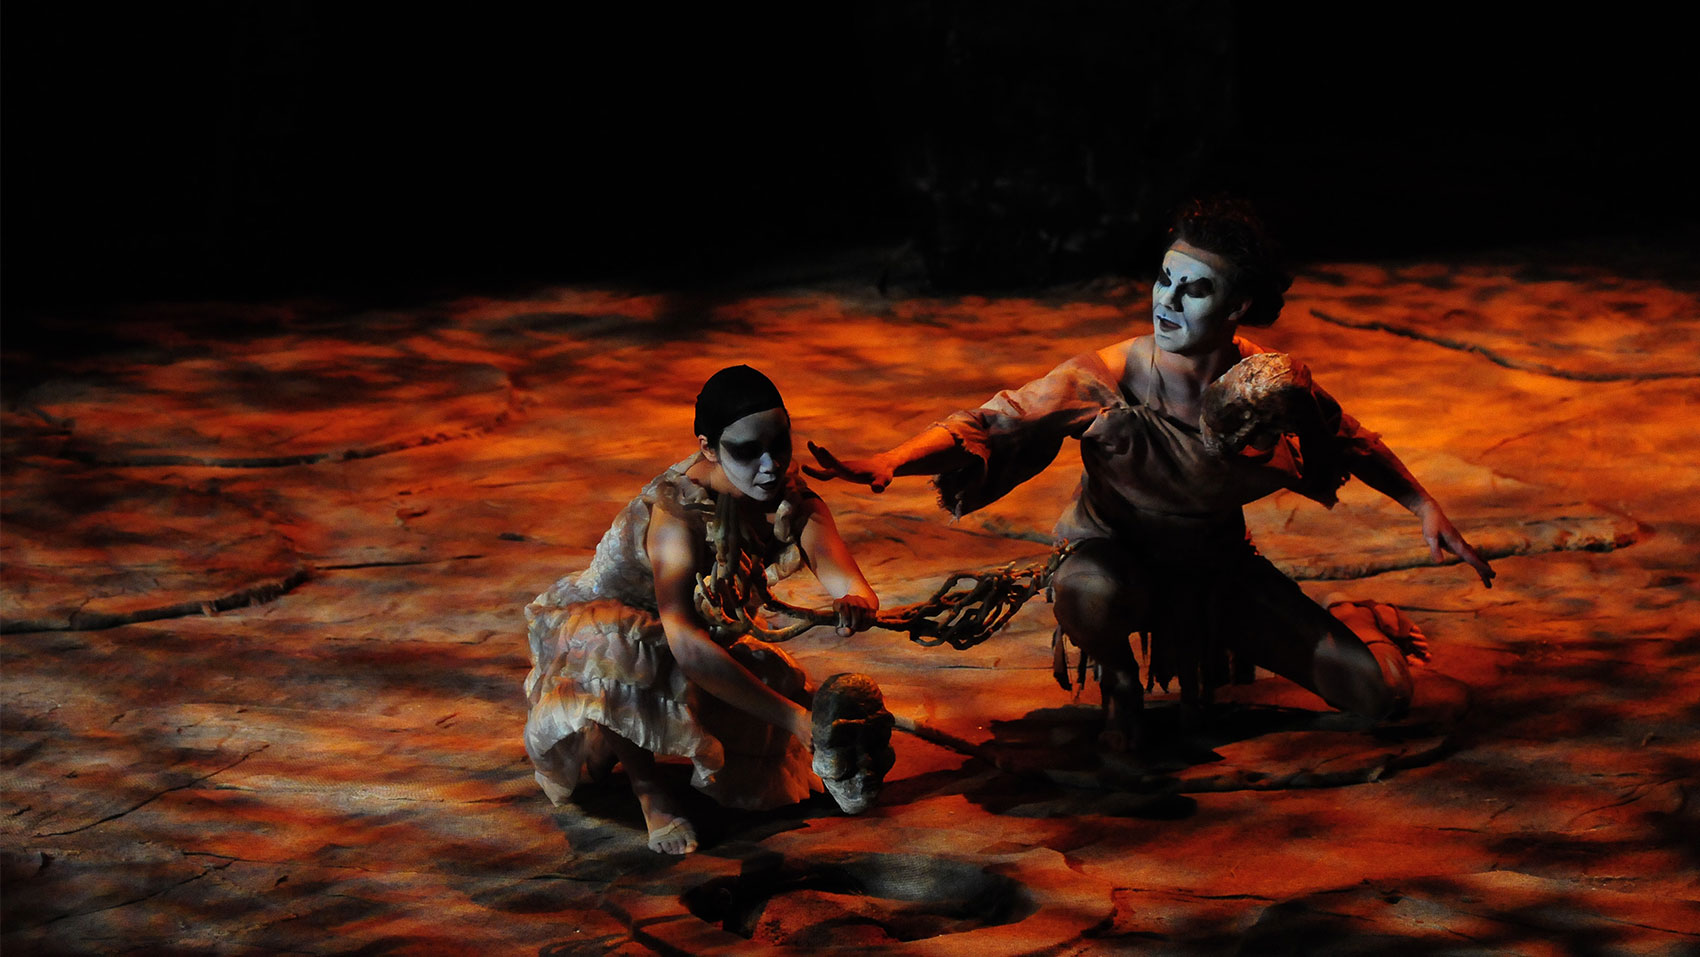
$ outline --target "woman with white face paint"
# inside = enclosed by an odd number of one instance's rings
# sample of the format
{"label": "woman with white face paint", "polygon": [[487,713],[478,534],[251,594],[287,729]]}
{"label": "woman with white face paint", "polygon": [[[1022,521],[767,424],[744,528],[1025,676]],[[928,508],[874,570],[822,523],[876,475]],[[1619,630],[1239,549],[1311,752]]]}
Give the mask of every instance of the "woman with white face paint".
{"label": "woman with white face paint", "polygon": [[[1448,550],[1470,565],[1490,587],[1494,573],[1393,453],[1300,371],[1304,389],[1294,431],[1265,435],[1226,454],[1207,445],[1201,424],[1207,389],[1244,360],[1266,351],[1237,335],[1242,326],[1268,326],[1278,317],[1289,280],[1277,267],[1260,223],[1239,203],[1193,203],[1178,218],[1152,290],[1150,332],[1073,358],[1020,389],[1001,392],[979,408],[957,412],[900,445],[871,458],[844,460],[811,445],[819,464],[810,474],[865,483],[877,493],[899,475],[933,474],[944,504],[958,516],[985,506],[1046,468],[1067,438],[1079,439],[1085,477],[1052,534],[1075,547],[1053,577],[1060,680],[1064,635],[1100,665],[1107,749],[1123,750],[1137,743],[1144,687],[1178,681],[1184,701],[1206,701],[1212,689],[1262,666],[1317,693],[1331,706],[1379,720],[1395,716],[1409,704],[1411,685],[1404,653],[1417,650],[1410,623],[1385,606],[1341,605],[1332,614],[1314,603],[1250,546],[1241,506],[1285,487],[1331,507],[1339,486],[1353,476],[1395,499],[1419,517],[1434,560]],[[1144,676],[1128,637],[1136,630],[1150,637]]]}
{"label": "woman with white face paint", "polygon": [[652,850],[686,854],[698,846],[694,829],[656,771],[657,755],[686,758],[694,765],[693,785],[728,806],[759,810],[798,802],[821,788],[810,768],[811,692],[801,668],[781,649],[745,636],[730,641],[716,636],[694,606],[694,586],[714,563],[705,524],[728,499],[742,522],[745,543],[762,555],[771,581],[807,565],[834,600],[840,636],[866,629],[879,604],[835,527],[830,511],[792,467],[790,421],[777,390],[766,376],[746,365],[723,369],[706,382],[696,402],[697,452],[649,483],[622,511],[599,544],[589,569],[563,578],[526,608],[533,667],[525,685],[530,708],[524,740],[539,783],[553,803],[564,803],[585,774],[606,771],[616,759],[624,766],[642,808]]}

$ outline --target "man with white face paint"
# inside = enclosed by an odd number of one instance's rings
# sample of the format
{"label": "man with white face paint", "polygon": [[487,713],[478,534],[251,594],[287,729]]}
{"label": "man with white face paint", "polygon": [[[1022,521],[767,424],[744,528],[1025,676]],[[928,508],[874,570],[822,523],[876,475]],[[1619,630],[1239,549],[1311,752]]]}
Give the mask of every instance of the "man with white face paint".
{"label": "man with white face paint", "polygon": [[1153,318],[1155,343],[1161,350],[1178,355],[1195,355],[1221,349],[1225,337],[1229,340],[1250,303],[1250,299],[1237,299],[1229,295],[1228,266],[1219,256],[1180,240],[1166,252],[1153,288]]}
{"label": "man with white face paint", "polygon": [[[1409,705],[1411,684],[1404,654],[1422,651],[1409,622],[1387,606],[1349,604],[1325,611],[1251,547],[1241,507],[1285,487],[1331,507],[1339,486],[1354,475],[1415,513],[1436,562],[1449,550],[1490,584],[1494,574],[1395,455],[1297,368],[1298,396],[1283,427],[1225,452],[1201,427],[1208,389],[1243,361],[1266,351],[1237,335],[1242,326],[1269,326],[1278,317],[1290,279],[1278,267],[1260,222],[1240,203],[1213,201],[1189,205],[1178,218],[1152,290],[1151,332],[1075,357],[1019,389],[999,393],[979,408],[954,413],[893,449],[870,458],[842,460],[811,444],[821,478],[843,478],[881,491],[898,475],[933,474],[944,505],[957,516],[982,508],[1046,468],[1067,438],[1079,439],[1085,476],[1052,534],[1074,547],[1053,577],[1060,681],[1064,635],[1099,664],[1106,723],[1103,746],[1120,751],[1137,743],[1144,688],[1178,680],[1184,701],[1208,701],[1211,689],[1264,667],[1309,688],[1334,707],[1378,720],[1396,716]],[[1128,636],[1136,630],[1149,637],[1143,675]]]}

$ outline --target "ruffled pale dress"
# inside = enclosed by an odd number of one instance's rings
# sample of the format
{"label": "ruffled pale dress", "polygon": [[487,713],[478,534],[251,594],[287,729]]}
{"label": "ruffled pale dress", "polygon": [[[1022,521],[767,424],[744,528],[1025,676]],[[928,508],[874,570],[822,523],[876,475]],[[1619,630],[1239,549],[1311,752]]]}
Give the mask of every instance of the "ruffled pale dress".
{"label": "ruffled pale dress", "polygon": [[[532,667],[524,685],[529,707],[524,741],[539,784],[556,805],[567,800],[588,770],[605,769],[614,762],[604,729],[615,732],[655,755],[685,758],[694,766],[692,784],[726,806],[761,810],[797,802],[820,790],[807,749],[794,737],[713,697],[688,680],[671,653],[657,612],[653,573],[645,542],[655,508],[682,517],[701,533],[703,568],[709,561],[706,526],[714,511],[715,495],[685,475],[701,456],[693,456],[656,477],[621,511],[599,543],[589,568],[562,578],[526,607]],[[776,692],[807,707],[810,693],[804,672],[784,650],[746,636],[731,641],[715,635],[732,656]],[[809,514],[802,502],[813,494],[793,472],[773,527],[759,531],[770,580],[785,576],[803,564],[793,517]]]}

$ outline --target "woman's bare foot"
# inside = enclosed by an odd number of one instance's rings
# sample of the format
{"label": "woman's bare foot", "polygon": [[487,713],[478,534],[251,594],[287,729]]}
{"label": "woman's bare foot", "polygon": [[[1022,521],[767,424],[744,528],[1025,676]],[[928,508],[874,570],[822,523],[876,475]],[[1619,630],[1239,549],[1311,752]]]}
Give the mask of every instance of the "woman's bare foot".
{"label": "woman's bare foot", "polygon": [[679,855],[689,854],[698,848],[698,841],[693,827],[683,814],[675,797],[668,790],[658,773],[653,755],[611,730],[604,728],[607,742],[625,768],[643,813],[648,834],[648,847],[660,853]]}
{"label": "woman's bare foot", "polygon": [[659,853],[682,856],[694,852],[698,846],[697,838],[693,828],[689,821],[681,817],[670,818],[658,827],[646,816],[646,823],[649,827],[648,845],[650,849]]}
{"label": "woman's bare foot", "polygon": [[1100,677],[1103,710],[1105,715],[1105,728],[1098,737],[1101,749],[1114,753],[1124,753],[1136,749],[1141,742],[1143,695],[1137,671],[1113,670],[1106,666]]}
{"label": "woman's bare foot", "polygon": [[671,798],[662,791],[639,795],[648,834],[648,845],[651,850],[664,854],[683,855],[694,852],[698,846],[697,836],[692,825],[678,810]]}

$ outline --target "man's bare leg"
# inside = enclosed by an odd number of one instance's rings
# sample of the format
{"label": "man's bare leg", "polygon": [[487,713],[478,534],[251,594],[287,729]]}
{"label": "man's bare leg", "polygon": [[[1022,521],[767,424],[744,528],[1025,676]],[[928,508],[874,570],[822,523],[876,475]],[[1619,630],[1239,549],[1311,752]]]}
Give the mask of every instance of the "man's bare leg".
{"label": "man's bare leg", "polygon": [[1411,701],[1411,680],[1403,653],[1378,626],[1373,610],[1343,605],[1344,621],[1309,599],[1296,585],[1269,566],[1260,578],[1247,581],[1246,600],[1268,618],[1265,641],[1254,652],[1255,663],[1314,692],[1331,706],[1378,722],[1402,715]]}
{"label": "man's bare leg", "polygon": [[1426,658],[1426,639],[1418,627],[1391,605],[1377,602],[1335,603],[1328,608],[1329,613],[1349,628],[1368,649],[1379,664],[1382,680],[1393,697],[1393,709],[1387,717],[1394,718],[1402,717],[1408,710],[1413,697],[1413,684],[1407,660],[1407,650]]}
{"label": "man's bare leg", "polygon": [[653,755],[627,739],[604,727],[606,738],[625,769],[643,813],[648,834],[648,845],[653,850],[664,854],[683,855],[693,852],[698,846],[693,826],[684,816],[676,798],[661,782]]}
{"label": "man's bare leg", "polygon": [[1099,741],[1106,750],[1121,752],[1139,745],[1143,700],[1138,664],[1128,637],[1149,610],[1149,599],[1131,563],[1105,540],[1083,542],[1060,566],[1051,580],[1055,595],[1055,613],[1059,626],[1076,645],[1099,663],[1105,727]]}

